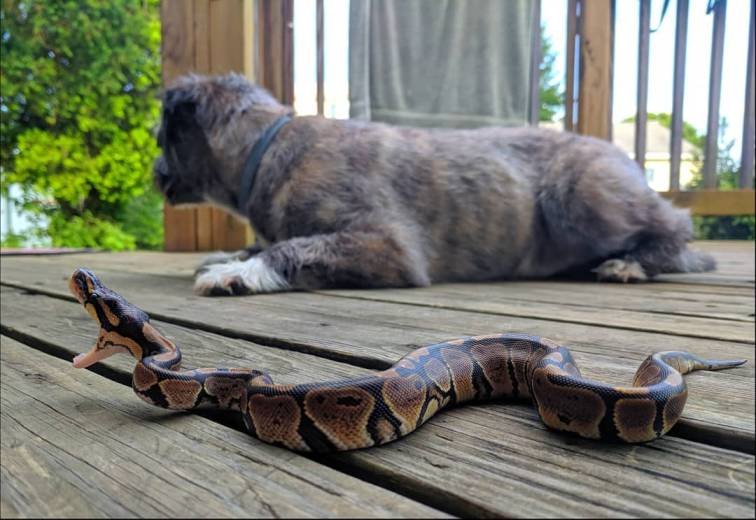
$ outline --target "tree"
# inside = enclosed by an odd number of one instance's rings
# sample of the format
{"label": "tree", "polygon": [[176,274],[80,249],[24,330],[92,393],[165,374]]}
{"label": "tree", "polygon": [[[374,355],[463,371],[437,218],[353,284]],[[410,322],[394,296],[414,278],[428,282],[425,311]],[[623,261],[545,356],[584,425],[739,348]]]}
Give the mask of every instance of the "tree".
{"label": "tree", "polygon": [[539,121],[552,121],[555,115],[563,109],[564,105],[564,92],[561,88],[561,81],[557,78],[554,70],[554,66],[557,56],[553,49],[551,41],[545,34],[542,26],[541,29],[541,42],[542,58],[540,66],[539,91],[540,95],[540,108]]}
{"label": "tree", "polygon": [[[756,219],[752,214],[743,216],[693,216],[695,238],[704,240],[727,239],[753,240],[756,236]],[[720,122],[719,129],[717,167],[718,190],[732,190],[738,188],[739,166],[732,157],[733,140],[727,141],[725,135],[728,123],[724,117]],[[682,135],[684,139],[695,147],[694,158],[697,167],[692,179],[685,189],[703,189],[703,150],[705,146],[706,135],[698,132],[695,127],[687,122],[682,122]],[[671,113],[648,113],[648,121],[658,121],[663,127],[671,128]],[[625,121],[635,121],[635,117],[629,117]]]}
{"label": "tree", "polygon": [[0,111],[2,118],[0,130],[1,178],[4,187],[11,183],[18,183],[24,190],[20,202],[25,210],[49,224],[38,232],[51,238],[53,245],[79,247],[86,246],[113,249],[131,249],[135,247],[159,247],[162,242],[161,199],[151,187],[151,166],[158,152],[152,130],[160,116],[157,95],[160,78],[159,38],[160,26],[157,0],[60,0],[53,2],[43,0],[3,1],[0,17],[2,21]]}

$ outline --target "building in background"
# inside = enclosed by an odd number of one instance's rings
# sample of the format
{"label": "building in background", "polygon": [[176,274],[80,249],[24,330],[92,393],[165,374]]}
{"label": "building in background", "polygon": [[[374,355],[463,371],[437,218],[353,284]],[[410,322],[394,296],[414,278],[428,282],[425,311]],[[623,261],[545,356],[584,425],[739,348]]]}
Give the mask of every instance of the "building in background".
{"label": "building in background", "polygon": [[[669,191],[670,183],[670,163],[669,145],[671,136],[669,129],[665,127],[656,121],[648,121],[647,126],[647,137],[645,167],[645,176],[648,183],[655,191]],[[683,139],[680,169],[680,185],[684,190],[690,185],[695,173],[701,166],[701,151],[694,145]],[[634,159],[635,122],[630,121],[613,124],[613,143],[628,154],[629,158]],[[562,130],[563,124],[559,122],[540,122],[540,127],[556,130]]]}

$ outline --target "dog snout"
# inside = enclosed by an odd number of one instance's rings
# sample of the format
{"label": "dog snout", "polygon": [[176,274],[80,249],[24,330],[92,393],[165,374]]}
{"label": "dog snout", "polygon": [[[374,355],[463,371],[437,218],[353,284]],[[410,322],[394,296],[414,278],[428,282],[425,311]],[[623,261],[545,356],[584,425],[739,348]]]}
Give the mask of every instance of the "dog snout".
{"label": "dog snout", "polygon": [[158,187],[162,190],[170,183],[171,179],[171,175],[169,171],[167,163],[163,156],[159,156],[156,160],[153,167],[153,175]]}

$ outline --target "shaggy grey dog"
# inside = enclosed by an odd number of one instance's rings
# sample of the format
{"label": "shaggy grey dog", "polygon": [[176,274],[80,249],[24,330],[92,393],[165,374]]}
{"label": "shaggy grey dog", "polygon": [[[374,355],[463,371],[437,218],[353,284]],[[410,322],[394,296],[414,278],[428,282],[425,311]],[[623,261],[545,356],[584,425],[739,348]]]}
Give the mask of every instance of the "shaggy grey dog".
{"label": "shaggy grey dog", "polygon": [[713,270],[713,258],[685,247],[692,236],[689,213],[675,208],[648,187],[638,166],[609,142],[568,133],[534,128],[489,128],[458,130],[406,128],[368,122],[293,116],[292,108],[279,104],[270,94],[235,74],[221,77],[185,76],[165,92],[162,123],[158,138],[163,154],[155,163],[156,183],[171,204],[208,202],[227,209],[248,220],[267,246],[209,258],[198,271],[195,288],[200,295],[237,294],[344,286],[371,287],[425,286],[436,282],[545,277],[568,271],[594,271],[600,281],[642,281],[659,273]]}

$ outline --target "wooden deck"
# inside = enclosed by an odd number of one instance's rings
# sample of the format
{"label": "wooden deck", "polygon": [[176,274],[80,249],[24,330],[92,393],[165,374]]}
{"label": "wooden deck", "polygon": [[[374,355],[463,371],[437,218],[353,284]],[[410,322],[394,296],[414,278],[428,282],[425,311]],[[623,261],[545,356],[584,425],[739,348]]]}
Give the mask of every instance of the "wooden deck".
{"label": "wooden deck", "polygon": [[[653,283],[626,286],[564,281],[546,281],[440,285],[425,289],[333,291],[212,299],[192,295],[192,271],[202,255],[157,253],[91,254],[2,258],[2,360],[1,517],[34,516],[344,516],[539,516],[754,517],[754,243],[698,243],[719,257],[720,270],[710,274],[665,276]],[[656,350],[685,349],[709,357],[749,359],[747,366],[724,372],[695,373],[687,378],[691,395],[682,420],[669,436],[647,445],[625,446],[585,441],[546,430],[528,403],[495,403],[463,407],[442,413],[409,437],[383,447],[327,456],[304,456],[264,444],[245,434],[237,419],[225,415],[173,413],[143,404],[129,389],[132,361],[120,355],[88,372],[71,368],[71,356],[92,346],[98,327],[68,293],[65,279],[78,265],[92,268],[106,283],[152,315],[154,325],[182,345],[188,366],[244,366],[268,370],[278,382],[295,383],[354,376],[385,367],[420,345],[461,336],[512,331],[547,336],[570,347],[585,375],[613,383],[628,383],[643,357]]]}

